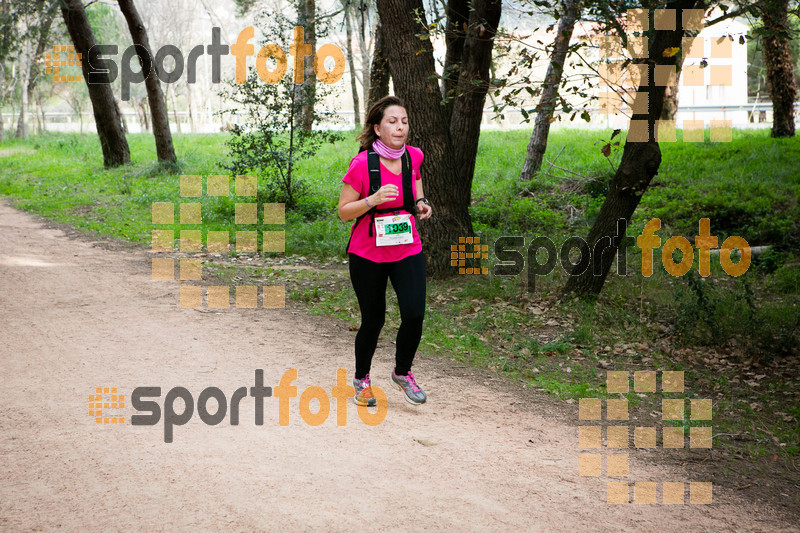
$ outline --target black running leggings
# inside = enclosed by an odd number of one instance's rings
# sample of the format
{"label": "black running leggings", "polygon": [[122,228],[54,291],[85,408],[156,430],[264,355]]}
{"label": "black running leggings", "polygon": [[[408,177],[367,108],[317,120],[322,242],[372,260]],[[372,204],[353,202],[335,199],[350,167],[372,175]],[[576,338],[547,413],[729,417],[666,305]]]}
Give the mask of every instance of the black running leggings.
{"label": "black running leggings", "polygon": [[407,375],[411,368],[421,337],[425,309],[426,279],[424,256],[420,253],[395,262],[377,263],[351,253],[349,263],[350,276],[359,304],[362,318],[355,342],[356,368],[355,375],[356,379],[363,379],[370,370],[372,358],[375,351],[379,335],[385,321],[387,279],[390,279],[397,296],[401,317],[401,322],[396,339],[395,372],[399,375]]}

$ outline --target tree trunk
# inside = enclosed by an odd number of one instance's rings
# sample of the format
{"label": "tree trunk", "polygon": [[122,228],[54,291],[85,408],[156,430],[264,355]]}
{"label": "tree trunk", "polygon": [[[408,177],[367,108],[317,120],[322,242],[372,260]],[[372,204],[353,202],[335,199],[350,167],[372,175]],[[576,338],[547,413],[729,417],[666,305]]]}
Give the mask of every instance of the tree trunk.
{"label": "tree trunk", "polygon": [[[309,56],[305,58],[304,67],[304,82],[302,88],[302,105],[300,111],[300,122],[301,126],[304,131],[311,131],[314,121],[314,111],[316,95],[316,74],[314,68],[313,56]],[[315,0],[300,0],[298,6],[298,14],[299,24],[305,28],[304,36],[305,43],[311,45],[311,51],[316,52],[316,15]]]}
{"label": "tree trunk", "polygon": [[148,113],[147,98],[143,98],[138,101],[138,106],[137,114],[139,118],[141,126],[141,132],[150,132],[150,123],[148,119]]}
{"label": "tree trunk", "polygon": [[20,112],[18,116],[17,126],[15,135],[17,139],[27,139],[29,132],[27,122],[27,117],[28,97],[27,92],[23,90],[22,93],[22,100]]}
{"label": "tree trunk", "polygon": [[46,131],[46,118],[45,109],[42,104],[41,97],[40,93],[36,93],[36,99],[37,117],[38,129],[37,133],[41,135]]}
{"label": "tree trunk", "polygon": [[[90,69],[89,60],[83,60],[82,65],[83,77],[87,87],[93,109],[95,121],[103,154],[105,167],[119,166],[130,162],[130,151],[122,129],[120,118],[110,83],[107,75]],[[77,53],[81,53],[83,58],[89,58],[88,50],[97,44],[84,10],[81,0],[62,0],[61,9],[64,20]],[[93,83],[89,83],[89,76],[91,72],[93,79]]]}
{"label": "tree trunk", "polygon": [[191,85],[187,83],[186,87],[187,91],[187,106],[189,118],[190,125],[190,129],[191,133],[196,133],[196,123],[194,114]]}
{"label": "tree trunk", "polygon": [[117,99],[115,97],[115,105],[119,113],[121,123],[123,131],[126,135],[130,132],[128,126],[127,121],[124,114],[119,110],[119,103]]}
{"label": "tree trunk", "polygon": [[178,134],[182,134],[180,118],[177,109],[176,90],[171,90],[173,91],[168,91],[172,103],[173,111],[173,117],[176,124],[176,129]]}
{"label": "tree trunk", "polygon": [[378,22],[375,32],[375,42],[370,71],[370,80],[367,101],[365,108],[365,114],[370,109],[373,104],[382,98],[388,95],[389,91],[390,73],[390,68],[387,57],[387,48],[381,23]]}
{"label": "tree trunk", "polygon": [[470,4],[470,16],[461,60],[456,99],[452,103],[452,110],[450,122],[450,130],[455,160],[459,166],[459,175],[469,180],[469,185],[463,191],[466,196],[465,207],[469,207],[471,198],[471,186],[480,135],[480,127],[483,117],[483,108],[490,83],[489,70],[492,60],[493,41],[501,15],[501,0],[472,0]]}
{"label": "tree trunk", "polygon": [[445,59],[441,84],[441,94],[446,103],[444,107],[446,121],[450,120],[452,114],[453,102],[457,95],[460,64],[462,59],[469,17],[470,0],[450,0],[445,9],[447,19],[446,26],[447,30],[445,36],[446,46]]}
{"label": "tree trunk", "polygon": [[[147,64],[151,67],[145,81],[145,85],[151,113],[158,161],[175,163],[177,160],[173,145],[168,119],[166,102],[157,73],[158,67],[154,60],[155,55],[151,51],[146,30],[135,6],[133,0],[118,0],[119,7],[127,22],[133,43],[137,45],[137,53],[141,67],[146,70]],[[145,49],[150,56],[145,55]]]}
{"label": "tree trunk", "polygon": [[771,136],[775,138],[780,137],[794,137],[795,133],[794,105],[797,97],[797,91],[794,75],[794,68],[790,48],[790,28],[788,20],[788,0],[762,0],[758,3],[765,32],[763,38],[765,60],[771,100],[773,105],[773,122]]}
{"label": "tree trunk", "polygon": [[424,14],[422,0],[377,0],[381,22],[381,31],[386,42],[391,44],[386,50],[397,94],[405,100],[414,143],[426,153],[422,173],[426,181],[426,195],[433,205],[435,215],[420,226],[426,257],[426,267],[429,275],[442,278],[454,275],[454,270],[450,265],[450,245],[458,242],[458,238],[473,235],[469,211],[471,188],[484,102],[488,88],[488,73],[494,38],[501,11],[501,2],[497,0],[473,0],[461,58],[456,98],[452,102],[451,121],[445,120],[445,110],[441,103],[441,89],[437,84],[432,45],[429,39],[420,40],[416,35],[427,30],[423,15],[422,26],[407,14],[416,10]]}
{"label": "tree trunk", "polygon": [[[3,110],[5,102],[5,75],[6,71],[4,61],[0,58],[0,142],[3,142],[5,139],[5,130]],[[4,14],[1,10],[0,12],[0,17]]]}
{"label": "tree trunk", "polygon": [[29,47],[27,39],[23,39],[23,49],[19,56],[20,64],[19,68],[21,75],[21,107],[18,119],[16,134],[16,138],[21,139],[27,139],[29,133],[27,121],[27,112],[29,104],[29,95],[27,88],[29,84],[31,64],[32,63],[28,48]]}
{"label": "tree trunk", "polygon": [[[594,298],[600,293],[620,244],[616,238],[617,220],[623,218],[629,222],[642,197],[659,168],[661,161],[661,152],[654,133],[657,119],[661,116],[664,100],[665,86],[653,86],[654,76],[654,65],[675,65],[676,57],[664,57],[664,49],[676,47],[680,48],[684,31],[679,23],[676,30],[656,30],[649,48],[649,58],[636,61],[649,65],[648,83],[641,83],[637,91],[648,93],[649,104],[648,114],[634,114],[631,119],[647,125],[646,142],[635,142],[635,128],[629,126],[628,135],[621,161],[595,223],[590,230],[587,240],[592,256],[588,267],[581,273],[573,271],[567,281],[565,290],[587,298]],[[701,4],[702,0],[678,0],[670,6],[677,10],[677,21],[682,20],[683,9],[692,9]],[[603,253],[598,246],[599,255],[594,253],[598,241],[610,244],[611,253]]]}
{"label": "tree trunk", "polygon": [[44,111],[41,105],[41,96],[34,96],[34,92],[40,76],[43,55],[49,47],[50,41],[50,33],[52,25],[57,13],[58,2],[52,2],[45,10],[43,2],[40,8],[44,9],[40,13],[37,25],[38,37],[35,51],[28,66],[29,70],[27,82],[23,87],[26,87],[28,101],[30,102],[33,95],[37,105],[37,125],[40,119],[38,111],[41,110],[42,122],[40,126],[40,131],[44,131],[45,125],[43,121],[44,115]]}
{"label": "tree trunk", "polygon": [[557,106],[559,86],[562,78],[567,55],[575,24],[580,11],[579,0],[563,0],[563,12],[560,18],[546,75],[542,87],[542,92],[539,103],[536,109],[536,117],[535,126],[526,151],[526,158],[519,178],[520,182],[529,180],[540,170],[547,145],[550,126]]}
{"label": "tree trunk", "polygon": [[[675,85],[667,86],[665,92],[664,100],[661,117],[659,118],[662,120],[672,121],[676,120],[679,102],[679,83]],[[678,76],[680,75],[680,71],[678,71]]]}
{"label": "tree trunk", "polygon": [[351,21],[350,6],[346,4],[345,7],[346,45],[350,75],[351,86],[354,114],[354,128],[358,131],[360,124],[360,111],[359,98],[357,88],[357,79],[355,71],[355,66],[352,45],[353,38]]}
{"label": "tree trunk", "polygon": [[361,54],[361,59],[362,65],[361,72],[362,94],[366,95],[369,94],[370,82],[370,55],[369,46],[367,40],[367,15],[369,8],[369,3],[363,0],[359,4],[359,10],[360,14],[359,19],[358,43]]}
{"label": "tree trunk", "polygon": [[664,102],[660,119],[672,121],[676,120],[679,104],[679,98],[680,78],[685,59],[684,54],[678,54],[676,69],[675,85],[669,86],[666,87]]}

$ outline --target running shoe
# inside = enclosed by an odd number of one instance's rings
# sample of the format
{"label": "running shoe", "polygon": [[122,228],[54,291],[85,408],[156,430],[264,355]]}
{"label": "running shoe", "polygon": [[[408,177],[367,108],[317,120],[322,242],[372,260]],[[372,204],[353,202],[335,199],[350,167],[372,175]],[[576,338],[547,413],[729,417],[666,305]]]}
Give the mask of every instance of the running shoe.
{"label": "running shoe", "polygon": [[391,379],[394,385],[405,394],[405,397],[408,402],[414,405],[425,403],[427,398],[425,393],[417,384],[412,372],[410,370],[407,376],[398,376],[393,370]]}
{"label": "running shoe", "polygon": [[353,380],[353,384],[355,391],[355,395],[353,400],[356,405],[369,406],[375,406],[377,403],[372,393],[369,375],[368,373],[364,379],[360,380],[355,378]]}

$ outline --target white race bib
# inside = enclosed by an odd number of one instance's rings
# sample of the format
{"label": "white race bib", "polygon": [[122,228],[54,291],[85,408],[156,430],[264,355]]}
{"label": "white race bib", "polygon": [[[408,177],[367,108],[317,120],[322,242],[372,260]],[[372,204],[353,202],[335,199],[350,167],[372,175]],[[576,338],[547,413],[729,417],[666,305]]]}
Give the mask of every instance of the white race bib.
{"label": "white race bib", "polygon": [[397,215],[375,217],[376,242],[376,246],[389,246],[401,244],[408,244],[413,242],[413,238],[410,214],[401,214]]}

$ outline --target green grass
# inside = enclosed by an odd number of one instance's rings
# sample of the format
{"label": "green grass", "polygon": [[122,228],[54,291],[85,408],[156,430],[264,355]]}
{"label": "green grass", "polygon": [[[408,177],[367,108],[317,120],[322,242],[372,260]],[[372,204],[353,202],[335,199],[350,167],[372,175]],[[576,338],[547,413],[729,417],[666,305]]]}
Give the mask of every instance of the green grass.
{"label": "green grass", "polygon": [[[693,237],[697,231],[697,212],[711,219],[712,234],[723,238],[739,234],[752,245],[773,244],[785,249],[800,246],[800,175],[795,168],[800,156],[800,142],[793,139],[770,140],[766,131],[736,131],[732,143],[662,143],[663,163],[631,224],[637,229],[653,216],[662,219],[662,232]],[[48,134],[29,141],[6,141],[0,180],[0,193],[17,198],[18,207],[107,236],[146,244],[150,238],[149,206],[156,201],[178,201],[178,174],[154,163],[155,155],[151,135],[128,135],[133,164],[120,169],[103,169],[96,136]],[[501,233],[557,235],[586,230],[595,219],[613,169],[600,153],[600,140],[611,136],[607,131],[554,130],[545,157],[562,167],[586,176],[589,180],[567,180],[541,175],[531,183],[521,184],[516,180],[528,140],[527,130],[507,132],[487,131],[482,134],[476,165],[471,211],[476,231],[491,238]],[[317,157],[300,163],[295,171],[311,190],[287,221],[287,252],[317,258],[343,253],[347,234],[335,211],[342,176],[355,150],[352,131],[339,143],[323,146]],[[174,136],[182,174],[227,174],[223,134]],[[204,200],[204,221],[218,229],[228,227],[234,204],[225,199]],[[549,169],[555,175],[570,176],[558,170]],[[611,161],[618,162],[619,154],[612,154]]]}
{"label": "green grass", "polygon": [[[693,243],[699,217],[711,218],[711,231],[721,239],[739,234],[752,245],[772,245],[739,280],[728,277],[712,259],[712,276],[705,280],[691,275],[673,278],[659,264],[651,278],[642,277],[639,249],[629,252],[627,277],[612,271],[597,303],[559,299],[566,275],[560,267],[535,279],[535,290],[530,293],[525,272],[513,278],[486,276],[430,282],[422,350],[502,373],[531,387],[571,402],[585,396],[618,397],[605,392],[605,369],[685,369],[690,394],[714,398],[715,426],[720,432],[758,435],[744,444],[747,454],[796,457],[800,451],[797,369],[762,368],[769,376],[751,390],[734,381],[748,362],[767,366],[795,353],[800,335],[800,271],[798,267],[800,174],[800,139],[772,140],[766,131],[735,131],[731,143],[663,143],[661,167],[634,217],[629,235],[636,235],[649,218],[660,217],[662,243],[671,235],[683,235]],[[154,144],[150,135],[128,135],[133,163],[123,168],[104,170],[96,136],[49,134],[26,141],[10,140],[0,145],[0,193],[12,198],[19,208],[104,236],[150,245],[152,202],[179,202],[179,174],[226,174],[225,135],[174,135],[180,172],[155,164]],[[480,141],[470,208],[476,232],[487,243],[502,235],[521,235],[528,244],[535,235],[546,235],[559,245],[569,235],[585,236],[598,212],[621,152],[607,159],[600,154],[601,140],[610,138],[610,131],[553,130],[545,158],[583,177],[548,167],[530,183],[517,182],[530,132],[483,131]],[[335,216],[341,180],[356,149],[351,131],[344,141],[323,147],[315,158],[300,163],[295,169],[310,191],[278,229],[285,229],[287,256],[337,264],[343,259],[349,228]],[[358,307],[344,268],[284,271],[274,265],[245,266],[220,260],[205,265],[223,283],[242,284],[254,279],[283,279],[290,299],[307,304],[310,312],[334,316],[355,327],[359,323]],[[234,230],[234,200],[227,198],[202,198],[203,225],[182,228]],[[661,406],[632,392],[626,395],[632,408],[647,415]],[[400,321],[393,293],[389,291],[386,335],[393,335]],[[734,365],[721,367],[707,361],[727,350]],[[691,271],[698,271],[697,253]]]}
{"label": "green grass", "polygon": [[[732,235],[742,235],[752,246],[770,244],[786,247],[800,245],[800,173],[796,170],[800,157],[800,139],[771,139],[767,130],[735,130],[731,143],[661,143],[662,164],[633,219],[632,226],[638,228],[651,218],[660,218],[665,228],[674,230],[674,235],[695,236],[698,229],[698,212],[710,219],[712,233],[723,238]],[[563,187],[570,181],[540,174],[532,184],[520,185],[517,180],[529,138],[528,130],[507,132],[489,131],[482,133],[472,195],[477,199],[471,210],[478,231],[489,228],[530,233],[553,234],[554,230],[584,228],[593,223],[621,152],[611,153],[612,166],[600,153],[601,140],[610,138],[610,131],[587,131],[558,129],[550,134],[545,160],[589,178],[582,182],[575,176],[543,164],[543,170],[555,175],[578,179],[573,189]],[[568,224],[563,209],[567,203],[583,211]],[[521,189],[528,189],[533,195],[520,200],[518,194]]]}

